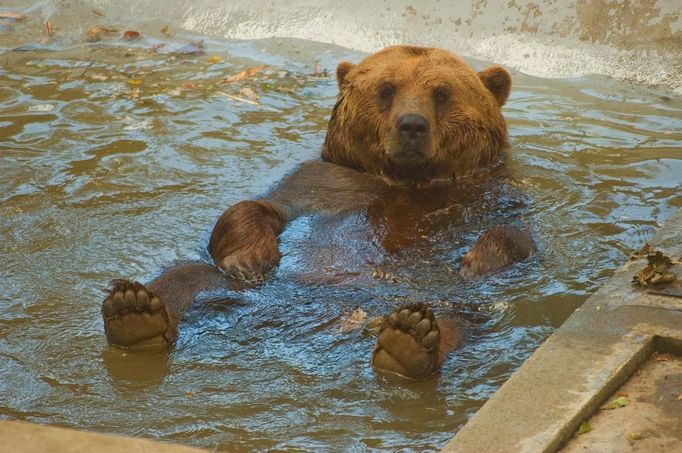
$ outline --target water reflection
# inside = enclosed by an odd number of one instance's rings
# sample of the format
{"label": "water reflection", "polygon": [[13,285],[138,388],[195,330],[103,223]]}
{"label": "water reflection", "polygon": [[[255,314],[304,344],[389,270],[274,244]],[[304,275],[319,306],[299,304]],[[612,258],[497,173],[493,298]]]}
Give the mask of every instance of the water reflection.
{"label": "water reflection", "polygon": [[110,377],[112,385],[120,393],[151,391],[162,385],[170,369],[170,359],[168,353],[146,353],[126,352],[113,348],[106,348],[101,355],[102,361]]}

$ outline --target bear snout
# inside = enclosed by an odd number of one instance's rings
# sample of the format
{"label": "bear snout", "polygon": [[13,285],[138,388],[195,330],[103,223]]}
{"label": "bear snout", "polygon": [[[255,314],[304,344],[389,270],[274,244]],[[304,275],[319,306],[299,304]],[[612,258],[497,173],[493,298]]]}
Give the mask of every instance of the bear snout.
{"label": "bear snout", "polygon": [[421,149],[428,138],[429,126],[427,119],[422,115],[411,113],[400,116],[397,121],[396,129],[398,130],[399,136],[404,148],[406,148],[414,152]]}

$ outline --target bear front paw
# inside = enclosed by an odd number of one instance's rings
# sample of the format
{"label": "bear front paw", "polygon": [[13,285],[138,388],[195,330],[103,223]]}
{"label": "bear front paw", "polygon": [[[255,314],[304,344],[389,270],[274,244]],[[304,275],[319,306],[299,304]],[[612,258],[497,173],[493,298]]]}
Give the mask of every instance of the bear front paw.
{"label": "bear front paw", "polygon": [[280,260],[280,254],[277,239],[273,234],[266,235],[256,242],[247,244],[242,247],[235,250],[231,253],[220,260],[217,264],[226,274],[236,277],[245,281],[256,282],[262,281],[269,270],[276,266]]}
{"label": "bear front paw", "polygon": [[209,251],[217,266],[228,274],[247,281],[259,281],[263,279],[268,271],[279,263],[280,255],[278,248],[277,237],[280,233],[284,224],[284,215],[278,208],[265,201],[242,201],[230,207],[221,215],[212,232],[209,244]]}

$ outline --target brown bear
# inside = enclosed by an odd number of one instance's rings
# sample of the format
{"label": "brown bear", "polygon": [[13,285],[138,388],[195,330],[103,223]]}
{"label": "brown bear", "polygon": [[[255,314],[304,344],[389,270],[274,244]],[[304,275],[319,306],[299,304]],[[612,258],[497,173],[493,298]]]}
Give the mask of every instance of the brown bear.
{"label": "brown bear", "polygon": [[[277,238],[289,222],[309,212],[341,216],[362,211],[377,228],[383,248],[390,254],[429,235],[428,226],[416,228],[415,216],[464,206],[468,200],[451,186],[471,178],[485,179],[498,167],[508,146],[506,123],[500,111],[510,92],[511,79],[507,70],[496,65],[478,73],[452,53],[439,49],[396,45],[369,56],[358,64],[340,62],[336,72],[339,89],[338,98],[332,112],[320,160],[305,163],[279,183],[276,188],[260,200],[239,202],[226,210],[216,222],[207,248],[216,266],[194,263],[173,267],[147,285],[115,279],[101,309],[108,343],[123,348],[166,347],[174,342],[182,316],[199,292],[223,287],[238,288],[261,280],[281,259]],[[413,378],[424,378],[434,374],[455,342],[455,333],[444,322],[438,322],[425,304],[412,304],[398,309],[385,320],[371,361],[375,368]],[[462,275],[469,278],[529,257],[536,249],[528,234],[512,226],[501,226],[484,233],[463,260]]]}

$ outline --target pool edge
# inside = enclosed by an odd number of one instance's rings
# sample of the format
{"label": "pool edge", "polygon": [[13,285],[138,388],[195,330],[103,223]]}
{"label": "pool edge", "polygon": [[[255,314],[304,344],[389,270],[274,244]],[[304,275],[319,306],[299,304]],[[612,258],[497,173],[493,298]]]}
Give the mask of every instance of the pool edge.
{"label": "pool edge", "polygon": [[[632,276],[643,267],[645,259],[638,259],[627,262],[559,328],[555,331],[481,408],[444,448],[442,452],[554,452],[561,448],[571,437],[582,421],[587,419],[654,353],[663,338],[663,344],[682,344],[682,299],[647,294],[631,284]],[[650,244],[670,257],[682,257],[682,209],[660,228]],[[675,267],[678,278],[682,277],[682,264]]]}

